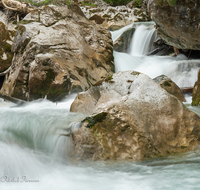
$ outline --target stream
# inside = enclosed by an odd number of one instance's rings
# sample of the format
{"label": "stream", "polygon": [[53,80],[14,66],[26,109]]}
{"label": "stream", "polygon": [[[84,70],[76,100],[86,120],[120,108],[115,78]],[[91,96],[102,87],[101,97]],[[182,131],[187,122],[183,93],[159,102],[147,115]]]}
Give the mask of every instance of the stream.
{"label": "stream", "polygon": [[[21,107],[16,107],[13,103],[5,102],[0,98],[0,189],[5,190],[103,190],[181,190],[185,189],[190,190],[195,190],[200,189],[200,150],[159,158],[142,161],[114,161],[76,162],[70,159],[70,153],[71,145],[70,138],[66,136],[67,132],[67,128],[79,128],[80,122],[88,115],[84,114],[70,112],[70,106],[77,94],[72,94],[67,98],[60,102],[56,103],[51,102],[46,99],[37,100],[29,103]],[[164,74],[169,77],[181,87],[188,87],[193,86],[197,78],[198,67],[200,66],[200,61],[196,60],[189,60],[183,54],[176,57],[164,56],[144,56],[153,48],[152,43],[156,37],[155,31],[153,28],[153,23],[143,23],[138,25],[133,37],[128,53],[124,53],[114,52],[116,71],[135,70],[146,74],[152,78]],[[185,105],[191,110],[200,116],[200,108],[190,106],[191,101],[191,97],[187,96]],[[112,33],[113,39],[116,40],[122,32],[132,26],[130,25],[122,29]]]}

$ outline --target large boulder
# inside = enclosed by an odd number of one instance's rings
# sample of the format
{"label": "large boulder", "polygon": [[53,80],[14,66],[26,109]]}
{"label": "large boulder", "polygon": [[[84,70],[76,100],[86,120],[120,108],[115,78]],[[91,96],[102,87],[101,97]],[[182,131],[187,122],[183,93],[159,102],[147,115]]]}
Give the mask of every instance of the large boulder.
{"label": "large boulder", "polygon": [[26,100],[32,100],[44,97],[46,94],[48,99],[57,101],[57,96],[59,99],[73,91],[81,91],[88,88],[102,78],[108,76],[114,72],[113,53],[113,46],[110,32],[89,21],[84,15],[80,8],[76,5],[71,5],[60,7],[54,6],[46,6],[40,9],[33,11],[25,17],[18,28],[11,51],[15,53],[12,64],[13,64],[12,69],[7,77],[0,93]]}
{"label": "large boulder", "polygon": [[180,88],[168,77],[164,75],[161,75],[153,79],[157,84],[158,84],[164,89],[171,94],[177,97],[180,101],[185,102],[186,102],[186,100]]}
{"label": "large boulder", "polygon": [[72,105],[71,111],[94,113],[83,120],[81,128],[73,133],[74,148],[73,157],[79,159],[92,159],[96,160],[100,159],[123,159],[140,160],[169,155],[169,154],[185,152],[196,148],[200,141],[200,120],[199,116],[189,110],[175,97],[162,88],[146,75],[132,71],[127,71],[123,72],[119,72],[108,78],[104,79],[88,90],[79,94]]}
{"label": "large boulder", "polygon": [[198,75],[198,79],[194,85],[193,91],[192,94],[192,105],[195,106],[200,106],[200,71],[199,69]]}
{"label": "large boulder", "polygon": [[148,13],[153,21],[155,21],[158,34],[166,43],[172,46],[182,49],[187,49],[200,50],[200,25],[199,27],[200,19],[200,1],[198,0],[171,1],[161,0],[147,0],[148,4],[147,9],[148,7]]}

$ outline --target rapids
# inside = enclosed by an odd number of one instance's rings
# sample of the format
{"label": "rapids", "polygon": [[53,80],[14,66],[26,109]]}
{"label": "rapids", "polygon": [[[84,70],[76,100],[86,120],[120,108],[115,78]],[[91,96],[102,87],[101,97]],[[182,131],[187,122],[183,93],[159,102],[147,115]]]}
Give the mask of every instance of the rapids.
{"label": "rapids", "polygon": [[[69,158],[70,154],[71,144],[67,129],[79,127],[80,121],[86,117],[86,114],[71,113],[69,110],[75,95],[72,95],[61,102],[55,103],[49,101],[45,99],[31,102],[21,107],[16,107],[14,104],[5,102],[0,98],[0,190],[7,190],[84,190],[161,190],[180,190],[184,189],[191,190],[200,189],[199,177],[200,175],[200,151],[195,151],[183,154],[137,162],[102,161],[96,162],[75,162]],[[151,23],[146,25],[142,25],[138,26],[132,41],[129,53],[122,53],[114,52],[115,59],[116,71],[125,70],[136,70],[147,74],[152,78],[165,73],[181,86],[193,86],[197,78],[197,66],[200,61],[192,60],[187,60],[186,56],[180,55],[177,57],[160,57],[154,56],[148,57],[144,55],[152,49],[152,38],[155,39],[156,35]],[[200,108],[190,106],[191,101],[191,97],[186,97],[187,101],[186,106],[200,116]],[[130,25],[118,31],[113,32],[114,39],[117,39],[123,31],[132,26]],[[137,37],[138,30],[140,35]],[[139,44],[137,46],[133,43]],[[134,47],[137,47],[134,51]]]}

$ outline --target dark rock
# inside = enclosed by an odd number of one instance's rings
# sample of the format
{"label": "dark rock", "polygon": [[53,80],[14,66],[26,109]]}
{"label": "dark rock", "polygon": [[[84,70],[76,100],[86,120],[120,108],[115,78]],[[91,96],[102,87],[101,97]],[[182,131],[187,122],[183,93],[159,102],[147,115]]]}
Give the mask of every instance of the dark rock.
{"label": "dark rock", "polygon": [[148,12],[152,20],[156,23],[156,27],[158,35],[169,45],[174,46],[179,49],[185,49],[200,50],[200,25],[199,27],[200,19],[200,0],[175,1],[171,1],[159,0],[149,0],[147,6]]}
{"label": "dark rock", "polygon": [[128,29],[125,31],[123,33],[114,43],[114,50],[120,52],[128,52],[132,38],[133,35],[135,31],[135,27],[131,27],[133,28]]}

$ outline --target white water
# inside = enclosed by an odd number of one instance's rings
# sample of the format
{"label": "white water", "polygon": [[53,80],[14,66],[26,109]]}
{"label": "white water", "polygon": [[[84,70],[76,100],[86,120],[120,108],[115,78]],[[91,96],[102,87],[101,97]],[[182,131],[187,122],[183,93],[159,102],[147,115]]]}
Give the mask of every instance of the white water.
{"label": "white water", "polygon": [[[119,190],[123,189],[128,190],[161,190],[159,189],[168,190],[196,189],[200,188],[199,180],[200,170],[200,152],[192,152],[185,154],[170,156],[165,158],[161,158],[138,162],[119,162],[113,161],[101,162],[75,163],[71,162],[67,155],[69,147],[68,137],[60,136],[63,128],[71,126],[71,124],[82,120],[86,116],[69,112],[69,107],[71,100],[56,104],[45,100],[31,103],[24,107],[12,107],[14,104],[1,102],[0,105],[0,162],[0,190],[55,190],[55,189],[62,190],[70,189],[71,190]],[[200,114],[200,109],[191,107],[196,112]],[[25,182],[24,178],[36,182]]]}
{"label": "white water", "polygon": [[[182,189],[193,190],[200,189],[199,177],[200,175],[200,151],[184,154],[138,162],[119,162],[115,161],[74,163],[74,161],[69,159],[70,142],[69,137],[63,136],[66,132],[66,129],[72,126],[76,127],[79,123],[86,115],[68,112],[75,95],[63,101],[57,104],[46,100],[39,100],[28,104],[23,107],[13,107],[14,104],[5,102],[0,99],[0,190],[84,190],[166,190],[184,190]],[[188,61],[182,54],[176,58],[168,57],[164,58],[160,57],[132,56],[133,55],[114,52],[117,70],[126,70],[135,69],[145,73],[152,77],[165,73],[174,76],[174,78],[183,82],[182,86],[186,85],[188,79],[193,78],[188,82],[187,86],[193,83],[194,76],[189,76],[192,72],[196,73],[195,66],[197,61]],[[191,101],[191,97],[187,97],[187,106],[196,113],[200,115],[200,108],[192,107],[188,105]],[[194,64],[188,73],[188,65]],[[175,76],[178,72],[179,77]]]}
{"label": "white water", "polygon": [[[154,28],[154,26],[153,24],[149,26],[142,25],[138,26],[136,30],[132,39],[132,41],[130,45],[130,55],[135,56],[140,56],[144,55],[153,50],[153,45],[152,45],[154,41],[158,38],[157,35],[157,34]],[[140,42],[143,41],[143,43]]]}
{"label": "white water", "polygon": [[[170,78],[180,87],[189,87],[193,86],[197,79],[197,73],[200,66],[200,60],[188,60],[187,57],[181,54],[176,57],[166,56],[144,56],[153,49],[152,44],[156,37],[155,29],[153,27],[154,22],[146,25],[138,25],[131,42],[130,48],[130,52],[126,53],[114,52],[115,62],[115,71],[118,72],[118,71],[133,70],[141,72],[148,75],[149,77],[154,78],[160,75],[164,74]],[[112,32],[113,37],[115,34],[115,32]],[[119,35],[118,30],[116,33]]]}

